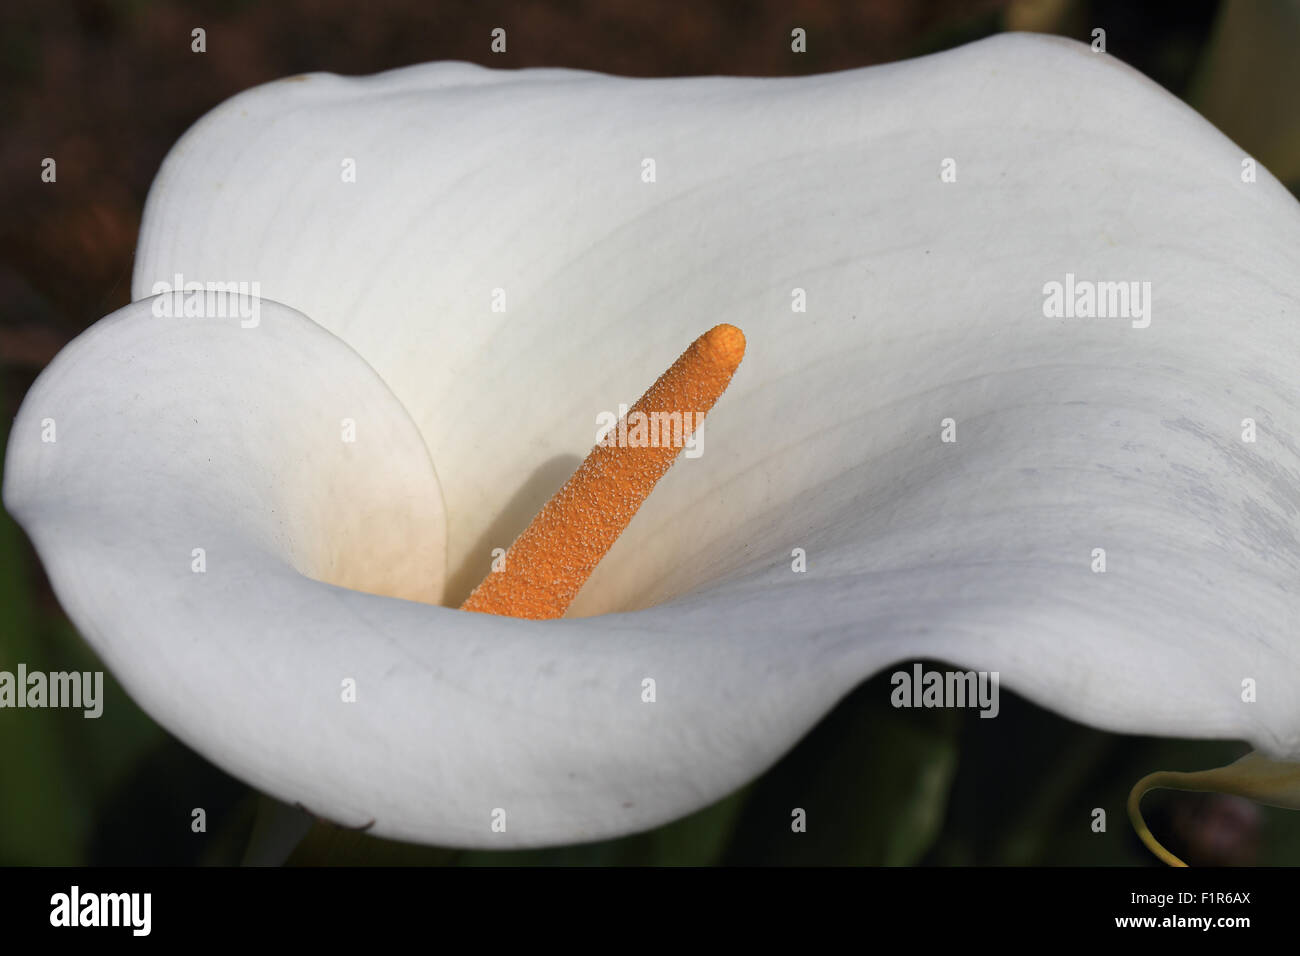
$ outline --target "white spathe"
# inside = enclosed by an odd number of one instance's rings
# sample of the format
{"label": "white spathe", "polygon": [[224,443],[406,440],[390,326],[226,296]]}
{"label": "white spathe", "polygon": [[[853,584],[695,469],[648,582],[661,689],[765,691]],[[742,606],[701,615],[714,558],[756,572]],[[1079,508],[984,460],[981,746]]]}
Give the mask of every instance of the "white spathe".
{"label": "white spathe", "polygon": [[[147,202],[131,304],[75,341],[38,380],[12,428],[4,500],[32,537],[69,615],[147,712],[212,761],[282,800],[389,837],[459,846],[530,846],[593,839],[650,827],[705,805],[762,772],[859,681],[897,660],[926,656],[1001,674],[1002,684],[1068,716],[1109,730],[1248,740],[1272,757],[1300,757],[1299,443],[1300,206],[1266,171],[1243,183],[1241,151],[1184,105],[1113,58],[1055,38],[1007,35],[908,63],[805,78],[632,80],[564,70],[500,71],[438,63],[355,80],[315,74],[246,91],[202,119],[169,154]],[[706,424],[703,456],[674,466],[562,621],[539,623],[472,615],[390,596],[457,604],[594,441],[597,414],[634,400],[695,336],[724,320],[745,330],[747,358]],[[179,273],[188,282],[260,282],[262,321],[154,318],[147,295]],[[1152,320],[1044,318],[1044,284],[1077,279],[1152,283]],[[207,573],[192,573],[191,548],[207,547]],[[44,417],[58,420],[58,443],[40,442]],[[357,444],[340,442],[340,419],[356,421]],[[807,573],[791,571],[792,549],[806,549]],[[806,290],[807,313],[791,311],[793,289]],[[657,702],[642,702],[643,679],[656,680]],[[957,442],[939,440],[945,418],[955,420]]]}

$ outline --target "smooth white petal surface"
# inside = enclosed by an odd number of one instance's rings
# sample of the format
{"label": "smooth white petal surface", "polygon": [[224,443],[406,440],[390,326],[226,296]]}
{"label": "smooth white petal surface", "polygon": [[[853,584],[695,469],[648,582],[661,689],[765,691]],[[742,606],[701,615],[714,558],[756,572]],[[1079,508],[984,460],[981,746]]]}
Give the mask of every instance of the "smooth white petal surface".
{"label": "smooth white petal surface", "polygon": [[[594,441],[596,413],[632,401],[699,331],[726,320],[747,332],[748,357],[706,426],[703,458],[679,461],[583,592],[572,620],[539,624],[470,615],[317,584],[243,501],[244,527],[227,542],[239,565],[210,566],[201,590],[150,556],[182,514],[218,523],[228,505],[205,484],[240,480],[190,467],[193,497],[135,478],[250,426],[250,408],[205,401],[211,432],[163,430],[131,410],[135,391],[183,415],[204,367],[257,391],[304,395],[284,416],[316,414],[296,368],[262,367],[240,347],[218,353],[133,307],[73,346],[78,376],[45,374],[25,404],[11,439],[5,500],[34,538],[69,613],[150,712],[207,756],[281,798],[392,837],[503,847],[593,838],[652,825],[699,807],[761,771],[860,679],[902,657],[931,656],[1002,674],[1003,684],[1070,716],[1112,730],[1245,738],[1273,756],[1300,757],[1300,651],[1296,636],[1300,449],[1292,436],[1300,355],[1300,211],[1269,174],[1241,182],[1241,151],[1169,95],[1111,58],[1060,40],[1010,35],[906,64],[800,79],[628,80],[557,70],[498,73],[458,64],[428,65],[359,80],[317,75],[255,89],[217,108],[176,145],[150,194],[137,260],[136,296],[159,280],[250,281],[346,340],[408,410],[436,465],[447,507],[447,603],[459,601]],[[1081,279],[1150,282],[1155,301],[1148,329],[1122,319],[1044,319],[1043,283]],[[58,460],[34,445],[40,417],[110,386],[122,390],[104,426],[76,452],[61,434]],[[85,570],[100,527],[114,527],[125,559]],[[88,463],[121,471],[120,494],[96,494]],[[286,449],[263,443],[253,471],[288,467]],[[390,451],[373,448],[366,475],[381,489]],[[128,331],[151,361],[121,366]],[[358,680],[358,704],[339,704],[339,680]],[[509,812],[507,834],[488,832],[495,807]],[[640,703],[642,678],[656,678],[658,703]],[[807,549],[808,573],[791,573],[794,547]],[[793,288],[806,289],[808,312],[791,312]],[[958,441],[940,442],[940,421],[952,417]],[[1094,548],[1106,549],[1107,573],[1091,572]],[[1258,441],[1242,442],[1242,419],[1258,422]],[[1242,703],[1245,678],[1258,682],[1258,701]],[[956,160],[957,182],[940,180],[944,159]],[[642,182],[643,159],[655,159],[656,182]],[[250,661],[269,675],[248,689]]]}

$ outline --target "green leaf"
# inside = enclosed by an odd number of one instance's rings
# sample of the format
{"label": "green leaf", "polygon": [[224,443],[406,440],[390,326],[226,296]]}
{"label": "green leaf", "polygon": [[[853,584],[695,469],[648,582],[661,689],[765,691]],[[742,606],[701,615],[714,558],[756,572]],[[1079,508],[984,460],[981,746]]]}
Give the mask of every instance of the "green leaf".
{"label": "green leaf", "polygon": [[[950,709],[919,710],[894,708],[890,702],[892,671],[873,678],[850,695],[789,754],[756,784],[727,859],[731,863],[754,865],[907,865],[917,862],[931,845],[943,823],[949,789],[957,764],[958,713]],[[795,832],[793,814],[800,809],[806,814],[806,832]]]}
{"label": "green leaf", "polygon": [[1221,4],[1218,21],[1189,98],[1193,106],[1284,183],[1300,188],[1300,59],[1295,53],[1300,41],[1300,4],[1290,0],[1256,0]]}
{"label": "green leaf", "polygon": [[[4,755],[4,772],[0,776],[0,839],[0,865],[68,865],[80,862],[80,846],[87,818],[84,803],[78,799],[74,776],[64,759],[63,735],[53,710],[0,709],[0,754]],[[46,670],[53,659],[49,648],[38,647],[27,563],[29,559],[20,530],[7,514],[0,514],[0,565],[7,570],[0,578],[0,669],[14,673],[21,662],[31,670]]]}

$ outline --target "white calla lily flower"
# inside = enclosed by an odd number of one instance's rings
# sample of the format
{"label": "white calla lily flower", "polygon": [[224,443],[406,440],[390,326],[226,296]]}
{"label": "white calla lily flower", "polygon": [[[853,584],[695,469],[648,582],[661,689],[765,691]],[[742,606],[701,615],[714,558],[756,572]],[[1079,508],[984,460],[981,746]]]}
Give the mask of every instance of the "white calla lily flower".
{"label": "white calla lily flower", "polygon": [[[1266,170],[1243,182],[1243,152],[1171,95],[1112,58],[1055,38],[1008,35],[901,64],[796,79],[626,79],[560,69],[504,72],[438,63],[358,79],[313,74],[248,90],[206,115],[171,151],[150,193],[137,254],[133,302],[71,343],[32,387],[11,432],[3,500],[34,541],[67,613],[142,708],[197,751],[265,793],[390,838],[466,847],[519,847],[592,840],[655,826],[712,802],[767,769],[851,688],[893,662],[926,657],[1000,674],[1002,685],[1069,717],[1111,731],[1246,740],[1275,760],[1300,759],[1299,444],[1300,208]],[[677,462],[561,621],[526,621],[454,610],[594,442],[598,413],[631,401],[702,331],[725,321],[745,330],[747,357],[709,419],[701,457]],[[185,283],[258,283],[257,318],[158,317],[176,275]],[[1048,318],[1051,283],[1150,283],[1143,314]]]}

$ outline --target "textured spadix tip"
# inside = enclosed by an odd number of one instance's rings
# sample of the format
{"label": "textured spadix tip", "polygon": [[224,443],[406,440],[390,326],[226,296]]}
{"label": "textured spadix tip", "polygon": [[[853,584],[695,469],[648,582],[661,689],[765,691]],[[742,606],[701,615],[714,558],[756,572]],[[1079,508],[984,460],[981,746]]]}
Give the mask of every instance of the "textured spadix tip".
{"label": "textured spadix tip", "polygon": [[726,369],[729,375],[737,368],[744,356],[746,341],[744,334],[738,327],[724,323],[715,326],[697,340],[698,345],[713,362]]}

